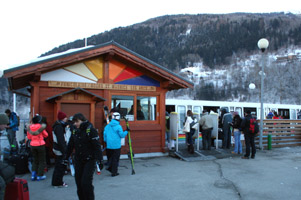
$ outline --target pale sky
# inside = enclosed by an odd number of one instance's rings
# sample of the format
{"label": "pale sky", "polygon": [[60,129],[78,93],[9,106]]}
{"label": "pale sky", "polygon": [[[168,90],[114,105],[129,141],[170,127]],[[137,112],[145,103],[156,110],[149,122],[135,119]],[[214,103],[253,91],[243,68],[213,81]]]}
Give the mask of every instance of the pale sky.
{"label": "pale sky", "polygon": [[277,12],[291,12],[297,14],[301,14],[301,7],[297,0],[276,1],[272,0],[183,0],[153,0],[151,1],[141,0],[52,0],[1,0],[0,5],[0,70],[4,70],[9,68],[27,63],[48,51],[63,44],[87,37],[110,30],[117,27],[123,27],[137,23],[163,15],[180,14],[228,13],[239,12],[264,13]]}

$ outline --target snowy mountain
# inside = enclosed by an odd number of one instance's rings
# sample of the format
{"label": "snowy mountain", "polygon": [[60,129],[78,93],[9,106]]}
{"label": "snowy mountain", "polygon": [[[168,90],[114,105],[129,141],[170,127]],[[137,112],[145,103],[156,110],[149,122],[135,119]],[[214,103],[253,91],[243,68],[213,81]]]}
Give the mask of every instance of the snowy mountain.
{"label": "snowy mountain", "polygon": [[[301,47],[291,46],[287,49],[283,48],[273,52],[268,52],[264,55],[260,54],[247,54],[233,55],[231,61],[231,65],[224,65],[217,69],[212,69],[206,66],[202,63],[193,63],[191,67],[187,67],[180,70],[180,74],[187,77],[187,78],[195,83],[195,87],[191,90],[189,89],[178,91],[172,91],[167,94],[167,98],[174,98],[175,96],[179,99],[191,99],[214,100],[233,101],[260,102],[260,74],[262,63],[265,63],[264,96],[264,101],[269,103],[296,104],[301,104],[301,99],[300,95],[301,89],[301,82],[299,81],[301,72]],[[254,83],[257,87],[253,90],[249,89],[249,84]]]}

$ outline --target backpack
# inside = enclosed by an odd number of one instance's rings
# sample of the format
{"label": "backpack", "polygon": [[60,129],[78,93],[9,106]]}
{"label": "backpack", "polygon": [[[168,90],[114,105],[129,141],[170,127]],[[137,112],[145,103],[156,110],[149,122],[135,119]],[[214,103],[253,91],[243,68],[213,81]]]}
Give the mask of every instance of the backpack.
{"label": "backpack", "polygon": [[13,120],[15,116],[17,119],[17,121],[16,126],[19,127],[20,125],[20,117],[14,112],[12,112],[12,116],[13,114],[12,118]]}
{"label": "backpack", "polygon": [[256,135],[259,131],[259,126],[256,119],[255,118],[251,118],[250,121],[250,123],[249,130],[251,134]]}

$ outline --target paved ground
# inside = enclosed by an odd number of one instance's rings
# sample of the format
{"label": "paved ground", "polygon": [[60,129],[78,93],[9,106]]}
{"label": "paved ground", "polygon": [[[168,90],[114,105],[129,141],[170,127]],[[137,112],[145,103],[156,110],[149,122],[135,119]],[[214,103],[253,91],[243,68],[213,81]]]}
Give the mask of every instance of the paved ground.
{"label": "paved ground", "polygon": [[[107,171],[103,171],[101,175],[94,175],[95,199],[126,200],[132,199],[143,200],[164,199],[162,200],[204,199],[208,200],[223,199],[229,200],[238,199],[248,200],[249,199],[263,199],[296,200],[301,199],[301,147],[288,148],[274,149],[270,151],[258,151],[255,159],[244,160],[237,156],[229,155],[219,159],[204,160],[192,162],[188,162],[172,157],[163,157],[143,159],[135,159],[135,166],[136,174],[131,176],[131,168],[129,160],[121,160],[119,169],[120,175],[116,177],[111,177]],[[58,200],[62,199],[66,200],[77,199],[75,182],[73,177],[69,175],[65,176],[65,181],[69,184],[69,188],[61,188],[55,189],[50,186],[51,177],[53,168],[47,173],[48,177],[47,180],[39,182],[31,182],[29,174],[21,176],[29,181],[30,200]]]}

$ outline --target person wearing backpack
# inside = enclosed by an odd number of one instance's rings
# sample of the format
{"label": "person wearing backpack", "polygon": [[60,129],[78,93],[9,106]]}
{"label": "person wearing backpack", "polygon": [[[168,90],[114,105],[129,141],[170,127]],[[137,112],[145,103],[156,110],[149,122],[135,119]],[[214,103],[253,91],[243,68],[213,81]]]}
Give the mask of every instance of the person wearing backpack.
{"label": "person wearing backpack", "polygon": [[74,149],[75,150],[74,155],[75,176],[75,180],[77,188],[77,194],[79,199],[91,200],[95,200],[94,192],[93,179],[93,175],[95,171],[96,165],[98,165],[101,171],[103,167],[102,161],[103,159],[101,145],[99,140],[99,136],[97,130],[93,126],[86,118],[82,113],[78,113],[73,116],[72,122],[73,120],[75,128],[70,138],[67,150],[67,154],[66,161],[70,156]]}
{"label": "person wearing backpack", "polygon": [[7,135],[9,142],[11,148],[15,148],[17,149],[18,147],[16,139],[16,131],[18,131],[19,121],[17,114],[15,112],[11,112],[11,110],[10,109],[6,109],[5,112],[9,119],[9,123],[7,127],[6,126],[7,134]]}
{"label": "person wearing backpack", "polygon": [[241,127],[244,133],[246,146],[246,152],[242,159],[249,159],[250,155],[250,147],[252,148],[252,152],[251,157],[253,160],[255,157],[256,152],[255,141],[255,137],[258,132],[258,124],[255,118],[252,117],[251,112],[252,111],[248,110],[246,111],[246,115],[241,124]]}

